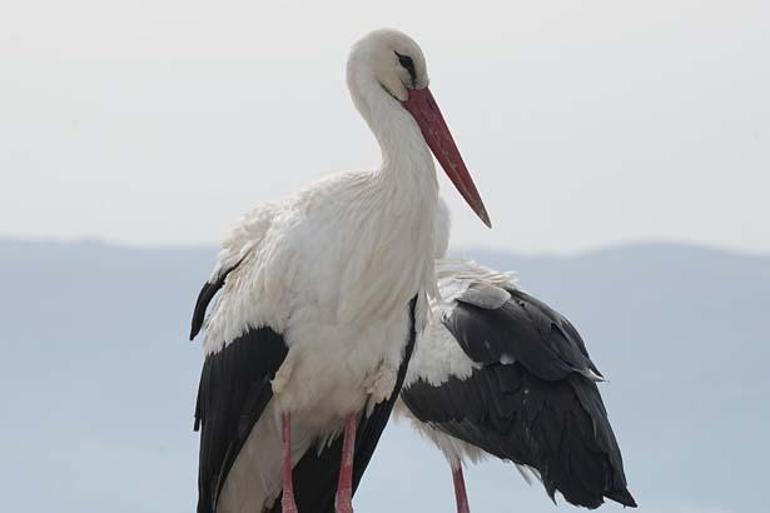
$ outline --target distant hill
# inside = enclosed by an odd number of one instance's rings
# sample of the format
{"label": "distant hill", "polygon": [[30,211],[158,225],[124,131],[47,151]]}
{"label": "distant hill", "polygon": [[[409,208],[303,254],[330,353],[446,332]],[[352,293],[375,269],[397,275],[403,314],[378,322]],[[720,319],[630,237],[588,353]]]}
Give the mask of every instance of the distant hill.
{"label": "distant hill", "polygon": [[[194,506],[197,438],[192,431],[192,412],[201,357],[199,346],[186,341],[190,311],[199,287],[211,269],[214,248],[140,249],[91,243],[65,243],[0,241],[0,349],[0,474],[6,511],[109,512],[191,512]],[[770,400],[768,309],[770,305],[770,258],[747,256],[683,245],[643,244],[613,248],[569,258],[529,257],[482,251],[458,251],[497,268],[518,270],[523,287],[563,311],[582,332],[595,362],[611,381],[601,386],[625,458],[630,487],[645,513],[757,513],[770,511],[770,500],[764,489],[770,457]],[[440,455],[402,425],[390,427],[356,501],[360,513],[454,511],[450,474]],[[467,472],[473,513],[500,511],[535,513],[572,510],[567,506],[553,507],[538,484],[528,487],[512,467],[490,462]]]}

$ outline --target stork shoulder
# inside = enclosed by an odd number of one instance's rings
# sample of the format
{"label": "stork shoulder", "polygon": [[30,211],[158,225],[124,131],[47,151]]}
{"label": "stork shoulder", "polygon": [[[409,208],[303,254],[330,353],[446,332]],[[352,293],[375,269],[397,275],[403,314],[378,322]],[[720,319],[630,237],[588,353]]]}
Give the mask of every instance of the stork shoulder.
{"label": "stork shoulder", "polygon": [[500,308],[511,296],[509,290],[517,288],[517,281],[514,273],[509,272],[503,273],[483,266],[471,260],[459,259],[440,259],[436,261],[436,276],[442,300],[445,305],[450,305],[458,301],[488,309]]}
{"label": "stork shoulder", "polygon": [[288,315],[279,296],[271,296],[270,290],[281,289],[291,274],[287,269],[291,262],[283,258],[287,241],[285,235],[286,227],[294,213],[289,200],[279,203],[262,203],[243,215],[222,242],[215,266],[201,293],[195,314],[193,328],[194,334],[196,320],[200,321],[206,308],[204,352],[208,354],[216,352],[251,328],[269,327],[278,333],[282,332],[281,319]]}
{"label": "stork shoulder", "polygon": [[262,242],[273,222],[279,209],[278,204],[265,202],[258,205],[243,215],[237,224],[231,228],[229,233],[222,242],[215,266],[208,281],[213,284],[221,275],[238,264],[246,255],[250,251]]}

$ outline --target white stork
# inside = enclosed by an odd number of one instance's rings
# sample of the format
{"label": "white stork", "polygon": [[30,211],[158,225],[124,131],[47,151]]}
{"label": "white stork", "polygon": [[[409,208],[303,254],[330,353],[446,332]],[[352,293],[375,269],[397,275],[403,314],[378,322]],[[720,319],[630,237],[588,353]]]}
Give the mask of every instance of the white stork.
{"label": "white stork", "polygon": [[[593,509],[602,504],[604,496],[631,508],[637,505],[627,489],[621,455],[596,383],[604,379],[591,360],[581,336],[567,319],[544,303],[521,290],[509,273],[501,273],[466,260],[438,259],[435,265],[441,299],[431,300],[432,315],[428,326],[418,337],[396,410],[411,420],[414,427],[444,453],[451,467],[458,513],[469,513],[462,467],[467,461],[475,462],[488,455],[513,462],[528,482],[528,470],[539,477],[552,500],[557,489],[569,503]],[[441,203],[437,212],[436,252],[439,257],[445,253],[449,232],[448,213]]]}
{"label": "white stork", "polygon": [[200,293],[193,316],[191,340],[205,324],[204,359],[195,415],[195,428],[201,431],[198,513],[281,511],[285,513],[323,511],[352,512],[351,498],[388,419],[405,374],[417,331],[424,323],[428,296],[434,293],[433,226],[438,191],[432,151],[455,186],[485,224],[490,225],[485,208],[429,90],[426,66],[422,51],[411,38],[394,30],[377,30],[354,44],[347,63],[347,81],[353,101],[379,142],[383,160],[379,170],[334,174],[279,202],[262,204],[247,214],[224,242],[215,268]]}

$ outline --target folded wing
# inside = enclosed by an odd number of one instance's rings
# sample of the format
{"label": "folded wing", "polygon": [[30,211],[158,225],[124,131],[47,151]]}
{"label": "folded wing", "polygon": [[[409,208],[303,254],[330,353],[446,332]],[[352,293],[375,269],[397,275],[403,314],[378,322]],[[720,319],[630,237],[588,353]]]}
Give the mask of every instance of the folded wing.
{"label": "folded wing", "polygon": [[[440,384],[434,379],[416,379],[402,391],[401,398],[416,418],[432,427],[496,456],[536,470],[552,499],[557,489],[571,503],[591,508],[598,507],[606,497],[628,506],[635,506],[635,501],[627,490],[621,455],[596,384],[602,376],[589,357],[584,343],[575,329],[563,316],[532,296],[508,286],[510,298],[494,308],[484,307],[495,302],[480,301],[476,294],[458,296],[451,308],[443,310],[443,318],[433,322],[442,322],[452,335],[446,339],[459,345],[474,365],[470,375],[449,375]],[[421,369],[410,369],[419,376]]]}

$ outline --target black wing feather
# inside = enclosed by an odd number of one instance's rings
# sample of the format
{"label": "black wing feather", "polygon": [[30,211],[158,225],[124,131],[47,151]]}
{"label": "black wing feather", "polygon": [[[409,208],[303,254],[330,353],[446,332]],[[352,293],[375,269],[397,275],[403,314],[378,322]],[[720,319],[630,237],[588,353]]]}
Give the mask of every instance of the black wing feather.
{"label": "black wing feather", "polygon": [[200,382],[195,413],[195,431],[200,430],[199,476],[198,481],[199,490],[198,513],[215,513],[218,498],[230,469],[253,427],[259,419],[273,394],[270,382],[284,360],[288,351],[282,336],[266,326],[258,329],[252,329],[229,344],[222,350],[206,357]]}
{"label": "black wing feather", "polygon": [[[553,498],[557,489],[572,504],[596,509],[606,497],[628,506],[637,506],[627,489],[621,455],[596,384],[585,376],[587,368],[598,374],[578,333],[565,318],[543,303],[521,291],[511,290],[512,298],[499,309],[489,310],[461,302],[443,322],[469,357],[482,365],[467,379],[451,378],[439,387],[420,380],[402,391],[401,396],[407,406],[419,420],[503,459],[530,466],[538,470],[548,494]],[[504,356],[515,362],[506,366]]]}
{"label": "black wing feather", "polygon": [[469,357],[479,363],[490,364],[498,362],[507,357],[520,361],[532,372],[543,379],[550,380],[562,379],[572,372],[584,373],[589,369],[600,376],[599,371],[590,359],[583,341],[572,325],[560,314],[535,298],[519,290],[510,290],[512,298],[497,309],[486,309],[467,303],[459,302],[448,317],[442,321]]}
{"label": "black wing feather", "polygon": [[205,317],[206,310],[212,299],[224,284],[228,274],[236,268],[240,263],[240,261],[224,271],[219,276],[213,283],[206,281],[202,287],[197,298],[191,323],[190,340],[193,340],[197,335],[202,327]]}
{"label": "black wing feather", "polygon": [[[306,513],[334,513],[334,502],[342,452],[342,436],[338,436],[333,442],[319,453],[309,450],[293,468],[293,481],[295,489],[295,498],[299,511]],[[414,347],[416,337],[415,324],[415,298],[409,303],[410,321],[409,337],[398,372],[395,389],[389,399],[376,405],[370,415],[361,419],[357,432],[354,463],[353,488],[355,493],[390,417],[392,410],[403,384]],[[271,509],[271,513],[280,513],[281,508],[280,496]]]}

